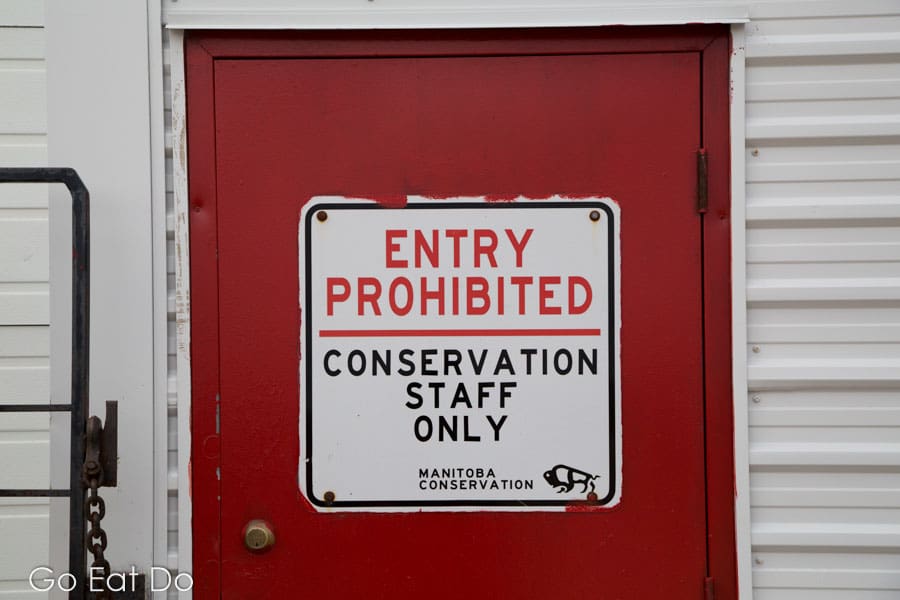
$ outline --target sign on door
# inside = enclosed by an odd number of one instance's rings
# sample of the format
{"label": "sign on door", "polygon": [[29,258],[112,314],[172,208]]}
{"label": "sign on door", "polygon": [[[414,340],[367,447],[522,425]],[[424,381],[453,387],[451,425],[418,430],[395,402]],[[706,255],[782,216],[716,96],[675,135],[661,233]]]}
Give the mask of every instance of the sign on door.
{"label": "sign on door", "polygon": [[300,371],[300,488],[317,510],[411,511],[426,510],[561,510],[574,503],[608,506],[618,503],[621,491],[621,441],[619,379],[619,208],[609,199],[490,202],[478,199],[441,200],[411,199],[404,208],[388,208],[370,201],[320,196],[307,204],[301,214],[299,234],[302,341]]}

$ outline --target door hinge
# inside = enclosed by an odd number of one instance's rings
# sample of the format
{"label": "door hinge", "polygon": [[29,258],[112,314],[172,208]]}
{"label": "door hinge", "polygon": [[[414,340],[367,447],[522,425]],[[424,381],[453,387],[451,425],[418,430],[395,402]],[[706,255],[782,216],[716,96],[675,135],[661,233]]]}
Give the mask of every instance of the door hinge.
{"label": "door hinge", "polygon": [[700,148],[697,152],[697,212],[703,214],[707,212],[708,206],[708,172],[707,153],[705,148]]}
{"label": "door hinge", "polygon": [[704,583],[704,600],[715,600],[715,582],[714,578],[710,577],[706,577]]}

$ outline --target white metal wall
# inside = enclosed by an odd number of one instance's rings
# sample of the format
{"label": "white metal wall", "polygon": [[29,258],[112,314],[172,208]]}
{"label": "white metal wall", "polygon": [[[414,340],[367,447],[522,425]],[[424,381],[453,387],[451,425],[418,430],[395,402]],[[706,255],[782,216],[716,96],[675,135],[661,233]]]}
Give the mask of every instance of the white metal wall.
{"label": "white metal wall", "polygon": [[746,39],[747,71],[746,174],[751,490],[751,519],[755,600],[883,600],[900,597],[900,2],[846,2],[818,11],[815,3],[777,5],[753,12]]}
{"label": "white metal wall", "polygon": [[[0,188],[0,403],[47,403],[49,399],[49,253],[47,186],[3,184]],[[0,6],[0,166],[42,166],[47,164],[46,127],[46,89],[44,55],[43,3],[36,0],[5,0]],[[0,504],[0,599],[43,598],[46,594],[32,592],[26,583],[27,573],[36,566],[49,563],[49,502],[45,499],[1,499]],[[49,416],[44,413],[5,415],[0,420],[0,488],[49,488]]]}
{"label": "white metal wall", "polygon": [[[157,0],[123,2],[119,0],[46,0],[46,22],[48,158],[51,164],[75,168],[91,191],[91,413],[104,417],[103,400],[117,400],[120,430],[118,487],[103,489],[108,508],[102,525],[110,537],[107,552],[113,571],[128,571],[131,567],[148,574],[152,565],[165,566],[165,557],[155,555],[158,533],[165,530],[165,482],[156,476],[158,463],[165,460],[165,451],[155,452],[165,426],[164,363],[165,309],[159,284],[164,284],[164,227],[162,216],[164,170],[155,168],[162,158],[162,85],[157,85],[154,61],[161,62],[161,49],[152,40],[160,36]],[[68,332],[70,308],[63,293],[69,290],[71,251],[66,249],[71,211],[67,192],[56,185],[51,191],[51,277],[52,285],[51,394],[64,398],[68,393]],[[68,542],[63,514],[51,507],[51,557]],[[51,476],[57,478],[61,457],[54,451],[51,461]],[[161,104],[157,115],[152,109],[157,98]]]}

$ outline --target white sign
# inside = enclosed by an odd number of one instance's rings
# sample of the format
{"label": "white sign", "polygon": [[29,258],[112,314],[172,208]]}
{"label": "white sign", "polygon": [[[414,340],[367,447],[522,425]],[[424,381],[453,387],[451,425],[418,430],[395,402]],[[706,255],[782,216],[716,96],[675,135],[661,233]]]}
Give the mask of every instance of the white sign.
{"label": "white sign", "polygon": [[411,199],[404,208],[386,208],[374,202],[321,196],[305,205],[300,222],[301,383],[299,484],[304,495],[318,510],[410,511],[429,510],[562,510],[574,504],[609,506],[618,503],[621,487],[621,446],[619,380],[619,210],[610,199],[489,202],[479,199],[437,200]]}

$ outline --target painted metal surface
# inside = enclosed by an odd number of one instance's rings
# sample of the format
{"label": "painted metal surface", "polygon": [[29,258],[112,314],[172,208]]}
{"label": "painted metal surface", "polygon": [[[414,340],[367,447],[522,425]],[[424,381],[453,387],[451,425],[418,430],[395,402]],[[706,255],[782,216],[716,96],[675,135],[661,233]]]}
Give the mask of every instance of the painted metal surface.
{"label": "painted metal surface", "polygon": [[[0,404],[49,403],[49,245],[46,184],[8,184],[0,186]],[[47,164],[46,131],[46,101],[43,14],[42,2],[9,2],[0,7],[0,167],[43,166]],[[23,545],[0,543],[0,598],[41,598],[47,595],[31,592],[26,581],[30,569],[39,564],[47,564],[50,552],[49,519],[49,499],[36,498],[0,498],[0,539],[31,540]],[[4,413],[0,421],[0,488],[46,488],[50,486],[49,437],[50,418],[47,413],[14,414]],[[61,547],[64,565],[68,547],[64,540]],[[66,430],[70,419],[65,414]]]}
{"label": "painted metal surface", "polygon": [[755,20],[747,29],[747,257],[749,417],[755,598],[765,600],[820,598],[880,600],[900,594],[900,489],[897,467],[900,462],[900,353],[900,250],[897,225],[900,212],[900,149],[896,138],[900,121],[900,67],[896,53],[900,39],[900,7],[895,3],[845,3],[840,9],[819,15],[815,9]]}
{"label": "painted metal surface", "polygon": [[[167,188],[166,215],[167,249],[167,280],[172,282],[167,288],[168,339],[167,350],[167,434],[169,451],[166,509],[168,520],[166,547],[169,567],[181,572],[194,572],[192,527],[193,509],[190,491],[190,449],[193,443],[190,424],[191,402],[190,360],[190,279],[189,204],[186,167],[187,161],[185,88],[183,42],[183,32],[172,31],[163,36],[163,48],[171,66],[169,81],[171,98],[166,117],[166,155],[172,158],[167,163],[167,170],[171,169],[173,188],[170,196]],[[192,590],[177,593],[180,598],[192,598]]]}
{"label": "painted metal surface", "polygon": [[[542,38],[563,56],[390,60],[374,58],[291,61],[217,61],[214,89],[212,53],[296,53],[370,54],[372,40],[354,35],[332,43],[284,34],[270,38],[208,35],[189,43],[187,59],[191,209],[195,560],[212,579],[216,559],[223,558],[222,589],[205,588],[202,597],[240,593],[240,586],[268,582],[274,594],[291,592],[266,574],[339,553],[348,564],[366,565],[365,576],[333,577],[318,567],[305,576],[306,585],[340,595],[362,593],[380,576],[408,583],[391,595],[418,594],[438,580],[444,570],[428,556],[437,552],[463,565],[483,593],[507,593],[510,580],[529,595],[558,593],[558,578],[585,592],[601,584],[623,596],[652,597],[660,580],[638,575],[652,552],[654,570],[677,598],[703,594],[708,541],[721,597],[732,597],[735,590],[728,362],[728,277],[702,278],[701,262],[728,268],[728,174],[722,167],[709,183],[713,221],[700,218],[695,207],[696,149],[701,144],[727,157],[727,35],[660,31],[634,42],[625,30]],[[314,520],[295,492],[296,420],[281,418],[296,410],[296,326],[297,283],[258,264],[280,264],[288,272],[296,269],[295,253],[285,252],[282,230],[293,239],[296,215],[304,199],[339,180],[344,193],[416,189],[440,194],[481,189],[537,194],[602,188],[633,210],[633,228],[656,237],[623,239],[623,268],[643,276],[623,279],[623,323],[636,341],[623,347],[623,388],[651,401],[622,409],[635,441],[623,449],[635,483],[619,508],[607,514],[583,513],[576,524],[548,517],[526,523],[521,515],[466,515],[464,520],[436,514],[368,520],[349,514],[339,521]],[[254,562],[231,530],[239,531],[252,518],[264,518],[274,525],[280,544]],[[468,532],[491,535],[491,545],[510,559],[490,566],[456,545]],[[545,77],[576,77],[583,85],[549,85],[512,99],[496,77],[483,78],[499,67],[527,90]],[[716,534],[698,539],[706,521],[703,422],[720,436],[711,445],[709,516]],[[404,566],[368,551],[370,544],[387,545],[398,528],[404,529]],[[452,54],[457,40],[401,41],[403,52]],[[706,317],[710,365],[725,364],[702,378],[701,288],[709,291]],[[464,119],[413,119],[420,108],[396,109],[411,98]],[[478,52],[524,51],[519,42],[479,34]],[[580,532],[600,525],[602,520],[604,545],[615,544],[615,558],[598,562],[600,539]],[[269,108],[246,136],[247,107],[262,103]],[[651,293],[655,282],[696,279],[697,286],[672,285],[667,296]],[[619,95],[604,93],[603,77],[577,77],[599,71],[618,82]],[[326,98],[335,111],[325,121],[307,118]],[[365,104],[354,102],[345,87],[352,83],[366,88]],[[664,440],[671,453],[648,454],[639,450]],[[681,90],[676,96],[645,93],[655,85]],[[514,167],[541,158],[551,161],[553,168]],[[240,407],[268,406],[249,422]],[[701,137],[699,115],[701,90],[708,108]],[[681,426],[679,435],[658,428],[657,419]],[[297,139],[316,139],[318,152],[307,152]],[[412,130],[443,143],[418,145]],[[653,547],[631,545],[634,537],[659,540]],[[642,54],[595,55],[599,49],[609,52],[641,49]],[[417,88],[414,93],[400,93],[384,81]],[[608,569],[633,571],[634,577],[612,576]],[[561,100],[570,109],[562,114],[549,109]],[[513,569],[515,578],[498,577],[496,569]],[[526,117],[545,101],[539,121]],[[320,151],[340,147],[341,161]],[[472,139],[480,140],[480,152],[466,152]],[[578,553],[566,550],[573,538],[580,537]],[[244,468],[264,457],[265,470]],[[554,575],[545,574],[548,556],[553,556]],[[702,89],[699,50],[710,47],[702,66]],[[627,120],[638,105],[642,119]],[[255,202],[247,203],[249,177]],[[519,137],[543,140],[540,148]],[[316,85],[294,86],[300,77]],[[680,518],[665,518],[677,506]],[[220,497],[222,520],[215,519]],[[456,595],[444,585],[438,593]],[[382,201],[395,202],[396,191]]]}
{"label": "painted metal surface", "polygon": [[461,1],[431,0],[424,2],[390,1],[364,5],[348,0],[338,2],[319,0],[299,5],[288,0],[270,0],[253,4],[240,0],[188,0],[164,3],[166,24],[170,27],[181,29],[398,29],[434,29],[529,27],[573,27],[615,25],[642,25],[720,23],[738,23],[747,21],[749,12],[747,2],[713,0],[704,2],[673,2],[669,0],[652,0],[636,3],[617,1],[584,2],[565,0],[549,3],[544,0],[504,1],[465,0]]}
{"label": "painted metal surface", "polygon": [[731,349],[734,438],[734,496],[739,598],[752,598],[752,568],[750,534],[750,478],[748,442],[747,397],[743,392],[747,387],[746,370],[747,351],[746,336],[746,267],[745,256],[746,234],[744,155],[745,87],[745,27],[741,25],[731,26],[732,44],[729,64],[731,105],[730,109],[731,215],[731,258],[732,329]]}
{"label": "painted metal surface", "polygon": [[[164,524],[154,520],[154,428],[154,364],[150,112],[147,29],[148,17],[147,4],[92,0],[76,4],[49,0],[46,7],[49,162],[72,165],[91,186],[92,214],[92,308],[96,327],[92,330],[92,397],[118,401],[119,429],[124,433],[119,448],[118,487],[105,495],[108,511],[102,523],[110,538],[110,560],[114,571],[128,572],[133,564],[138,571],[148,573],[156,561],[153,555],[153,531]],[[65,398],[68,381],[65,335],[68,305],[52,294],[51,393],[53,398]],[[70,283],[61,268],[69,256],[63,244],[51,246],[51,281],[65,291]],[[51,203],[51,240],[67,240],[67,218]],[[59,463],[69,464],[68,452],[52,452],[51,475],[57,481]],[[53,548],[65,545],[51,513]],[[86,140],[91,151],[84,151]]]}
{"label": "painted metal surface", "polygon": [[[806,174],[779,182],[751,182],[749,212],[755,223],[753,230],[778,228],[786,222],[803,224],[815,221],[840,225],[842,217],[848,218],[846,232],[865,240],[873,221],[896,218],[896,180],[889,170],[892,148],[889,139],[897,111],[890,106],[897,75],[893,71],[897,35],[895,2],[886,0],[854,2],[753,2],[749,10],[755,21],[770,21],[781,28],[762,33],[748,27],[750,62],[748,70],[750,101],[765,104],[775,112],[750,127],[750,135],[782,136],[767,142],[766,146],[793,146],[794,159],[783,157],[788,172],[799,163],[822,162],[823,152],[835,158],[825,170],[857,168],[857,178],[839,175]],[[865,542],[867,529],[890,532],[889,517],[897,502],[882,500],[893,488],[877,491],[886,479],[872,463],[887,460],[876,457],[890,447],[878,442],[870,452],[859,455],[858,474],[844,479],[845,500],[841,506],[824,507],[824,500],[816,500],[828,486],[806,487],[808,507],[827,510],[815,526],[823,530],[851,521],[843,530],[841,547],[792,533],[792,523],[803,523],[797,515],[783,515],[770,520],[766,512],[754,511],[754,520],[764,532],[780,531],[779,540],[788,542],[770,553],[769,546],[758,546],[766,555],[758,570],[761,593],[791,598],[827,593],[841,597],[885,597],[896,592],[897,556],[873,551]],[[822,385],[842,387],[846,394],[836,406],[852,408],[860,397],[873,404],[881,394],[889,407],[894,389],[890,377],[894,365],[884,343],[863,338],[851,349],[870,353],[875,360],[868,366],[864,360],[829,365],[829,369],[805,370],[806,379],[791,383],[815,395]],[[865,273],[883,259],[846,262],[849,277],[823,278],[796,298],[827,293],[840,308],[837,317],[848,320],[852,332],[854,319],[869,318],[867,332],[873,332],[894,321],[889,307],[878,316],[869,306],[892,302],[894,285],[887,281],[869,281]],[[9,341],[22,361],[47,355],[40,320],[43,293],[38,290],[35,302],[26,301],[27,319],[38,317],[38,328],[24,329]],[[16,133],[0,151],[8,150],[28,164],[45,159],[42,133]],[[15,68],[40,62],[38,54],[43,45],[40,27],[13,34],[22,37],[8,46],[14,49]],[[792,301],[783,299],[799,292],[790,286],[774,286],[754,279],[750,295],[760,293],[753,306],[774,302],[772,308],[787,307]],[[840,104],[822,105],[827,111],[811,121],[788,111],[792,97],[801,100],[840,100]],[[23,20],[3,24],[41,25],[40,3],[28,1],[3,5],[16,7]],[[174,431],[180,425],[184,444],[186,417],[177,422],[174,406],[174,388],[185,380],[173,378],[171,420],[173,458],[177,447]],[[804,465],[778,459],[800,477],[821,467],[814,463]],[[862,508],[875,502],[878,510],[868,511],[869,520],[856,527],[852,521]],[[773,154],[756,142],[748,148],[748,169],[755,169],[751,151],[759,145],[763,162]],[[780,71],[787,80],[756,83],[755,76]],[[786,435],[799,435],[809,428],[787,423],[777,429]],[[783,328],[783,336],[798,335],[804,330],[774,323],[768,326],[768,332]],[[841,457],[859,446],[830,445],[831,457]],[[834,342],[805,340],[802,347],[809,350],[818,346],[835,349]],[[182,492],[178,502],[187,502],[186,461],[182,460]],[[802,462],[828,460],[821,445]],[[172,561],[187,554],[187,544],[182,543],[180,553],[175,546],[170,547]],[[846,250],[848,243],[832,240],[818,247],[831,246],[832,250]],[[29,424],[16,429],[16,433],[30,431],[40,437],[43,425],[34,431]],[[755,445],[754,460],[773,455],[768,452]],[[41,205],[40,191],[22,209]],[[822,431],[840,437],[843,427],[831,426]],[[877,377],[879,393],[868,389],[872,373]],[[762,365],[765,369],[782,364],[781,357]],[[41,380],[37,375],[28,389],[40,390]],[[178,479],[174,467],[169,476],[173,490]],[[12,565],[25,560],[17,555],[3,564]],[[781,373],[794,372],[796,366],[785,363]],[[865,421],[856,430],[871,430],[872,421]],[[873,162],[868,174],[857,167]],[[20,91],[24,87],[4,86],[3,90]],[[799,270],[809,261],[793,262]],[[847,160],[859,151],[859,161]],[[835,565],[841,565],[842,572],[831,572]],[[889,328],[880,335],[889,341]],[[42,86],[32,86],[36,93],[42,93]],[[29,527],[28,532],[41,531],[41,527]],[[38,111],[41,104],[32,102],[31,107]],[[175,308],[171,312],[174,331]],[[183,525],[177,535],[185,536]],[[829,130],[840,137],[828,137]],[[177,256],[173,242],[171,256]],[[177,537],[173,524],[172,539]]]}
{"label": "painted metal surface", "polygon": [[0,10],[0,21],[3,27],[30,28],[35,28],[42,29],[44,25],[44,2],[40,0],[11,0],[5,2]]}

